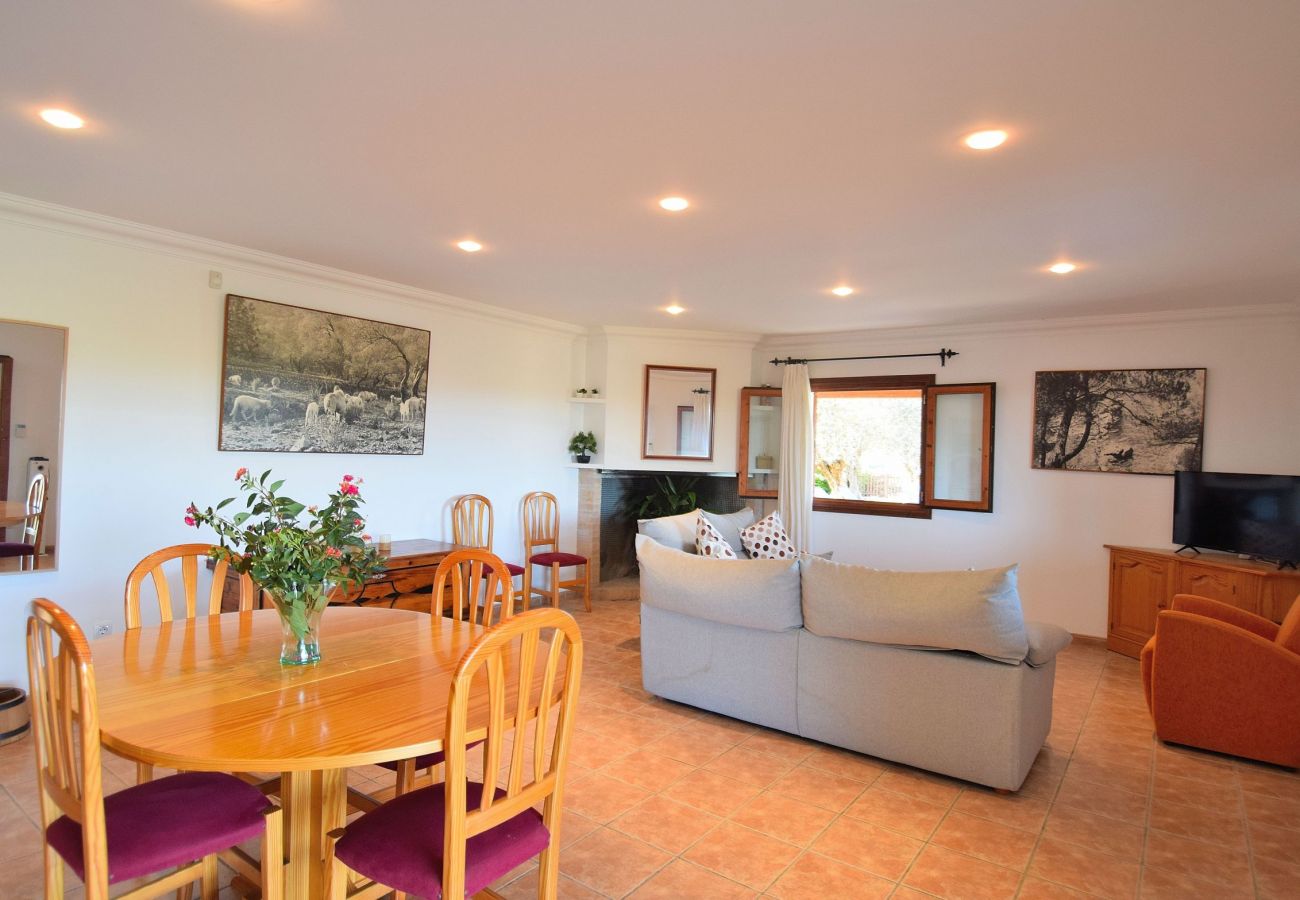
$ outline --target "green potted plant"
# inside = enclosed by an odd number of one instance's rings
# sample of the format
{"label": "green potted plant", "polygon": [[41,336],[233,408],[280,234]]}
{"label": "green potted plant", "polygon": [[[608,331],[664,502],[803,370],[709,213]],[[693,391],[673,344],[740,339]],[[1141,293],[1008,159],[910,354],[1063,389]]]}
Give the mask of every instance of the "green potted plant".
{"label": "green potted plant", "polygon": [[674,482],[671,476],[664,475],[655,479],[655,489],[648,494],[630,499],[629,508],[635,518],[656,518],[675,515],[691,511],[697,507],[697,494],[695,487],[699,480],[698,477],[679,478],[679,482]]}
{"label": "green potted plant", "polygon": [[334,586],[357,587],[384,568],[381,557],[364,532],[364,521],[359,515],[361,479],[345,474],[324,507],[308,506],[277,493],[284,483],[281,479],[268,484],[270,469],[257,478],[241,467],[235,477],[246,497],[245,508],[228,519],[219,512],[238,498],[232,497],[202,511],[192,502],[186,512],[185,523],[196,528],[207,524],[219,535],[220,545],[212,550],[212,557],[227,560],[234,569],[249,576],[267,594],[280,614],[282,629],[281,664],[302,665],[320,661],[319,622]]}
{"label": "green potted plant", "polygon": [[569,452],[573,453],[577,462],[583,464],[590,462],[590,454],[596,452],[598,448],[596,437],[592,431],[585,432],[579,431],[571,439],[568,446]]}

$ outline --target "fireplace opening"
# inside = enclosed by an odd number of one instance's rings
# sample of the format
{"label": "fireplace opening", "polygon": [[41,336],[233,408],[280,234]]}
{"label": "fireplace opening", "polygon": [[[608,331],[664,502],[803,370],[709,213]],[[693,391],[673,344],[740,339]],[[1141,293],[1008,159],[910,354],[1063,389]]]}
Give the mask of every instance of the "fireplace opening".
{"label": "fireplace opening", "polygon": [[[619,470],[583,470],[580,491],[580,529],[596,546],[587,546],[589,558],[599,558],[599,574],[592,579],[601,583],[638,576],[635,552],[638,514],[636,510],[643,498],[656,491],[658,478],[669,477],[680,488],[685,480],[694,480],[691,489],[696,492],[696,506],[712,512],[725,513],[735,512],[745,505],[738,494],[738,478],[734,475],[681,472],[650,472]],[[581,520],[584,515],[592,517],[594,528],[584,528]]]}

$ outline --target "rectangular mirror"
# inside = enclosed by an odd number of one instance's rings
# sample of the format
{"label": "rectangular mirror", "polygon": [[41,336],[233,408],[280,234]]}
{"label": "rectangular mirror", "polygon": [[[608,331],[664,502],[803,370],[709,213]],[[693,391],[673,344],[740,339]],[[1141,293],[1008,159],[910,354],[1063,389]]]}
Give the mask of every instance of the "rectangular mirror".
{"label": "rectangular mirror", "polygon": [[67,331],[59,327],[0,320],[0,528],[5,532],[0,539],[0,574],[55,569],[57,562],[57,480],[61,431]]}
{"label": "rectangular mirror", "polygon": [[646,365],[645,374],[642,455],[644,459],[676,459],[711,460],[713,456],[714,405],[716,397],[716,369],[673,366]]}

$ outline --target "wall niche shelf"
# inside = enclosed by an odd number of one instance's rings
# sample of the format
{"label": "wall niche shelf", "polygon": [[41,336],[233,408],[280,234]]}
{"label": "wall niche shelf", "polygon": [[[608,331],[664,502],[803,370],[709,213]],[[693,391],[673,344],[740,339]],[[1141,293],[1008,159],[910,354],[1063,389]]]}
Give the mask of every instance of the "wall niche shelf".
{"label": "wall niche shelf", "polygon": [[606,404],[606,398],[602,397],[597,398],[577,397],[570,397],[569,402],[577,404]]}

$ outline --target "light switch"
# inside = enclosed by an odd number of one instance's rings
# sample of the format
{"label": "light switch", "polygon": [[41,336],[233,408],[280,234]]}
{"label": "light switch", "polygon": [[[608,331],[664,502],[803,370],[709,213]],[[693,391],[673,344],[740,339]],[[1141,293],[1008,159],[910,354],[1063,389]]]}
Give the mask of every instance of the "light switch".
{"label": "light switch", "polygon": [[27,425],[22,423],[15,424],[14,437],[17,439],[25,438],[27,434]]}

